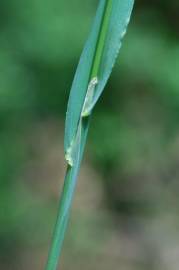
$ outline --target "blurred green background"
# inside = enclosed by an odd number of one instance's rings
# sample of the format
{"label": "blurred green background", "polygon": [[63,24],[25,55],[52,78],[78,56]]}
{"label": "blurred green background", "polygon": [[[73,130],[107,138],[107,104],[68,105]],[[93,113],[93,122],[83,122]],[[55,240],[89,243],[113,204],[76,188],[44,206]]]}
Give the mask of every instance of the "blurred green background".
{"label": "blurred green background", "polygon": [[[76,192],[71,217],[61,261],[61,269],[105,270],[110,269],[137,270],[177,270],[179,262],[179,151],[179,2],[175,0],[136,0],[133,16],[116,65],[106,89],[95,110],[90,129],[85,157]],[[97,5],[96,0],[60,0],[1,0],[0,9],[0,205],[0,270],[39,270],[44,268],[57,208],[57,203],[64,175],[65,167],[63,152],[64,121],[69,92],[79,57],[88,34]]]}

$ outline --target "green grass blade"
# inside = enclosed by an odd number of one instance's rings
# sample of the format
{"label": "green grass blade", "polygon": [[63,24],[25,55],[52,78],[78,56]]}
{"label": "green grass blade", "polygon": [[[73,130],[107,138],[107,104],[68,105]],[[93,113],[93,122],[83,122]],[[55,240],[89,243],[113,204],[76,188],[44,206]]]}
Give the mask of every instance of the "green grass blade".
{"label": "green grass blade", "polygon": [[65,137],[65,155],[68,165],[63,189],[60,201],[57,220],[54,231],[51,248],[49,253],[46,270],[56,270],[58,263],[58,259],[60,255],[63,241],[68,220],[70,209],[82,158],[89,126],[90,117],[92,110],[103,90],[111,72],[121,45],[121,40],[125,33],[130,17],[134,1],[132,0],[100,0],[93,26],[87,42],[82,54],[75,76],[70,94],[66,118]]}
{"label": "green grass blade", "polygon": [[95,95],[91,104],[91,109],[93,108],[105,86],[111,72],[121,45],[121,41],[126,31],[126,28],[129,21],[134,1],[132,0],[100,0],[93,26],[90,34],[80,59],[72,86],[69,99],[66,118],[65,135],[65,153],[69,149],[76,134],[80,116],[84,101],[87,93],[88,85],[92,78],[98,77],[98,84],[96,88]]}
{"label": "green grass blade", "polygon": [[132,0],[114,0],[110,2],[112,2],[110,18],[108,26],[108,28],[105,33],[105,38],[102,56],[101,57],[100,65],[98,71],[98,72],[94,75],[98,77],[98,84],[97,84],[91,105],[88,109],[88,113],[90,113],[100,96],[108,80],[111,73],[120,49],[122,44],[122,40],[126,33],[128,24],[129,24],[131,14],[134,1]]}
{"label": "green grass blade", "polygon": [[64,143],[65,147],[65,153],[70,146],[76,134],[78,123],[86,93],[90,77],[91,71],[93,64],[97,41],[99,36],[102,19],[103,19],[106,2],[105,0],[101,0],[98,7],[97,11],[91,31],[89,35],[88,39],[81,56],[76,72],[70,93],[69,101],[68,104],[66,117],[65,134],[65,139]]}

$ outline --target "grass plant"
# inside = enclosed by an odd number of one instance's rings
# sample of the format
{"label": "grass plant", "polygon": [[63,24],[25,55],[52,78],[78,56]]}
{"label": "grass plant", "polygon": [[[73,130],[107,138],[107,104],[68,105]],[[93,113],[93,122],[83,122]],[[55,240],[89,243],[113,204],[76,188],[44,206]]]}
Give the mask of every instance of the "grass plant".
{"label": "grass plant", "polygon": [[79,62],[72,86],[69,99],[66,117],[65,136],[64,144],[65,152],[65,158],[67,162],[67,169],[59,205],[58,213],[53,235],[51,246],[48,257],[46,268],[46,270],[53,270],[57,269],[60,254],[68,221],[71,204],[82,159],[88,131],[91,115],[94,107],[104,89],[113,67],[121,45],[121,42],[125,34],[130,18],[134,2],[134,0],[100,0],[99,3],[94,21],[90,34],[83,51]]}

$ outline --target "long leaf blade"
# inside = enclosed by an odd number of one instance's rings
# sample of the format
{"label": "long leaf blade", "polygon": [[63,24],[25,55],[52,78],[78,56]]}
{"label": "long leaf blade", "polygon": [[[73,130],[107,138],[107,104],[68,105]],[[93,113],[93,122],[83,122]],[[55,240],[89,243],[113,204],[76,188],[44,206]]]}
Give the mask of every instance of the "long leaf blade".
{"label": "long leaf blade", "polygon": [[76,71],[75,76],[73,81],[67,108],[66,118],[65,131],[65,142],[64,140],[65,152],[69,148],[76,134],[79,120],[88,85],[92,65],[95,53],[96,45],[98,37],[100,31],[100,27],[103,16],[104,11],[106,2],[105,0],[100,0],[100,2],[96,14],[92,28],[90,34],[83,51]]}
{"label": "long leaf blade", "polygon": [[111,5],[111,11],[109,15],[108,22],[105,39],[104,42],[104,48],[101,54],[100,64],[98,74],[98,82],[96,86],[94,94],[90,103],[87,109],[89,111],[85,114],[89,114],[92,109],[96,103],[102,92],[110,75],[116,59],[118,53],[121,46],[121,41],[126,31],[127,26],[129,22],[134,2],[134,0],[100,0],[94,23],[90,35],[80,59],[80,60],[72,86],[69,99],[67,113],[66,117],[65,136],[65,151],[66,153],[73,143],[74,138],[75,138],[85,99],[90,81],[90,73],[92,69],[94,59],[99,39],[101,29],[101,25],[106,5]]}

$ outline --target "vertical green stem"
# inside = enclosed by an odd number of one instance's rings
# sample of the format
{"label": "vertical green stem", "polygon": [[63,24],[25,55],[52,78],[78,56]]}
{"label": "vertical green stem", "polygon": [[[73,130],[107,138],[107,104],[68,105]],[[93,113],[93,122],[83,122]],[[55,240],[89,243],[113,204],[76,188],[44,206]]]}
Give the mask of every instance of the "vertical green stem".
{"label": "vertical green stem", "polygon": [[62,248],[63,241],[68,220],[70,204],[71,204],[71,199],[69,202],[69,198],[73,199],[72,198],[74,186],[74,185],[71,184],[74,183],[73,179],[75,175],[73,171],[74,171],[73,168],[68,166],[67,168],[62,195],[60,200],[57,218],[54,231],[51,247],[49,254],[47,263],[46,268],[46,270],[53,270],[57,268],[59,255]]}

